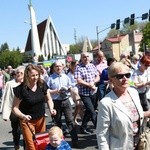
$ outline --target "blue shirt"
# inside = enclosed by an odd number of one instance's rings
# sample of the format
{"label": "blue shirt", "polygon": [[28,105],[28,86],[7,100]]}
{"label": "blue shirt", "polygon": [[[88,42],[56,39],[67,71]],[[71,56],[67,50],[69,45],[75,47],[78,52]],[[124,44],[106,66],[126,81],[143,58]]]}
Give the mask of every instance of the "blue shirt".
{"label": "blue shirt", "polygon": [[71,148],[69,144],[64,140],[62,140],[61,144],[59,146],[55,147],[54,147],[49,143],[46,148],[45,150],[71,150]]}
{"label": "blue shirt", "polygon": [[101,76],[100,77],[100,84],[105,84],[104,80],[105,81],[108,81],[109,80],[108,77],[108,68],[105,68],[102,72]]}
{"label": "blue shirt", "polygon": [[[71,83],[70,79],[67,75],[63,73],[59,75],[60,74],[54,73],[51,75],[50,75],[49,79],[47,85],[48,83],[49,88],[52,90],[58,89],[59,90],[64,87],[67,89],[69,89],[71,87]],[[62,100],[66,98],[68,98],[69,92],[68,90],[65,90],[61,92],[65,92],[63,94],[63,99],[61,95],[62,94],[55,93],[57,94],[51,94],[53,100]]]}

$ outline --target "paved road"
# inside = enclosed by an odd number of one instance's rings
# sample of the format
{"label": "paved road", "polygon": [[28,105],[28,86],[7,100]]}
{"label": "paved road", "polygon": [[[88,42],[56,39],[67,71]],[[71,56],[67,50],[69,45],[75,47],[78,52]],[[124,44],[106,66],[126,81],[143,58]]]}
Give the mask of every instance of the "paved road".
{"label": "paved road", "polygon": [[[0,113],[0,150],[13,150],[13,146],[11,130],[10,121],[5,122],[5,121],[2,120],[2,116]],[[79,126],[76,126],[77,132],[78,132],[79,140],[81,141],[80,148],[77,148],[79,149],[88,150],[93,150],[97,149],[97,146],[96,137],[94,133],[91,135],[80,134],[79,130]],[[52,124],[51,119],[51,117],[46,117],[47,125],[47,129],[49,129],[50,128]],[[68,140],[69,144],[71,140],[70,137],[70,136],[68,133],[65,138],[67,142]],[[21,146],[20,150],[23,150],[22,137],[21,135]],[[90,122],[89,125],[89,126],[93,131],[95,130],[91,127],[93,127]],[[73,149],[73,150],[77,150],[77,149]]]}

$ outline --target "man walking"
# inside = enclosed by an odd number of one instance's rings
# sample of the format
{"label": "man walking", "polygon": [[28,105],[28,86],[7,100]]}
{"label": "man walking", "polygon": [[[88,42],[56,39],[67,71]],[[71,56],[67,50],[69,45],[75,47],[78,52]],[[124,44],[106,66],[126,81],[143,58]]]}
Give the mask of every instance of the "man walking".
{"label": "man walking", "polygon": [[71,82],[68,76],[64,73],[63,72],[63,66],[62,62],[58,61],[57,60],[54,64],[54,73],[49,77],[48,86],[50,87],[50,91],[54,104],[54,109],[56,109],[57,113],[55,116],[53,116],[57,126],[62,127],[62,123],[61,116],[62,118],[62,113],[64,113],[65,119],[67,125],[71,136],[72,142],[72,146],[74,147],[78,147],[78,138],[76,130],[74,125],[73,124],[72,107],[70,103],[68,94],[71,87]]}
{"label": "man walking", "polygon": [[97,98],[96,95],[97,90],[96,86],[95,86],[97,82],[99,82],[100,79],[99,74],[96,67],[91,63],[90,64],[89,53],[87,52],[83,52],[81,55],[81,62],[80,64],[76,66],[75,75],[75,77],[77,80],[79,90],[79,94],[84,104],[85,108],[85,112],[82,123],[81,128],[81,133],[86,134],[90,134],[91,132],[87,130],[87,125],[90,120],[90,118],[93,123],[95,128],[96,126],[96,120],[97,116],[95,111],[96,99]]}

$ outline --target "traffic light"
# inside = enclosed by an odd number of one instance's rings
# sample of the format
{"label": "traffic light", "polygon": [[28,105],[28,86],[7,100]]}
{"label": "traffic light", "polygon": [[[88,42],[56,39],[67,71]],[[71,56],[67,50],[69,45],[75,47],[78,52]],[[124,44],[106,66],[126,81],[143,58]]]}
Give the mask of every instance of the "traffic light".
{"label": "traffic light", "polygon": [[134,24],[135,14],[131,14],[130,21],[130,25],[133,25]]}
{"label": "traffic light", "polygon": [[124,24],[126,24],[130,22],[130,18],[128,17],[124,19]]}
{"label": "traffic light", "polygon": [[148,18],[149,14],[147,13],[143,14],[142,15],[142,20],[144,20]]}
{"label": "traffic light", "polygon": [[120,29],[120,19],[119,19],[117,20],[116,21],[116,30]]}
{"label": "traffic light", "polygon": [[115,27],[115,23],[112,23],[111,25],[111,29],[114,29]]}

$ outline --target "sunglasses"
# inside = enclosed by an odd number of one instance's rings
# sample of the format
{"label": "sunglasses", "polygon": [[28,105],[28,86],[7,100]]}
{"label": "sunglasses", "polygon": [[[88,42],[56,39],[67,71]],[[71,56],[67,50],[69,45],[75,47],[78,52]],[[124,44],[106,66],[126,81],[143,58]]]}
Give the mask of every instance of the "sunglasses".
{"label": "sunglasses", "polygon": [[125,75],[126,78],[130,78],[131,74],[129,73],[125,73],[127,74],[117,74],[112,77],[115,77],[117,79],[122,79]]}

